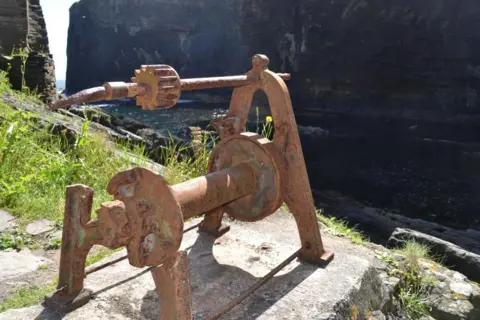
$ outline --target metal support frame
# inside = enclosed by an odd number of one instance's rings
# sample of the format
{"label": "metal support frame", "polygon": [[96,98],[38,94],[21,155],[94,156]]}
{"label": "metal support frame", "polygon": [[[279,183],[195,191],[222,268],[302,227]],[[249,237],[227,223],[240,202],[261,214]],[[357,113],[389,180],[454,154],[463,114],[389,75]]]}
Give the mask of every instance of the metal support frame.
{"label": "metal support frame", "polygon": [[[165,65],[148,65],[136,70],[132,83],[112,82],[100,87],[85,90],[51,105],[52,109],[65,108],[74,103],[124,98],[136,98],[138,106],[145,110],[173,107],[179,100],[181,91],[230,86],[234,89],[228,113],[225,117],[211,121],[221,139],[211,155],[208,174],[170,187],[163,177],[145,168],[137,167],[117,173],[106,188],[115,200],[103,203],[98,213],[98,221],[91,221],[93,190],[83,185],[74,185],[67,188],[61,255],[59,284],[57,290],[45,298],[45,303],[55,309],[68,312],[85,304],[90,298],[90,291],[84,288],[85,262],[89,251],[95,243],[112,249],[126,247],[128,255],[116,261],[128,258],[131,265],[138,267],[150,266],[160,300],[160,310],[164,320],[191,320],[191,298],[186,252],[178,251],[182,240],[184,219],[204,214],[199,230],[218,237],[228,231],[229,227],[221,224],[225,214],[243,221],[258,221],[272,214],[285,202],[296,219],[302,248],[243,295],[224,308],[214,319],[225,313],[243,300],[296,257],[310,263],[325,265],[333,259],[333,253],[325,251],[318,226],[315,208],[289,92],[284,81],[291,77],[287,74],[277,74],[268,69],[269,59],[263,55],[255,55],[252,60],[253,68],[246,75],[225,77],[181,80],[174,69]],[[255,134],[243,132],[254,93],[262,89],[268,97],[275,129],[272,141]],[[104,265],[88,272],[94,272],[106,267]]]}

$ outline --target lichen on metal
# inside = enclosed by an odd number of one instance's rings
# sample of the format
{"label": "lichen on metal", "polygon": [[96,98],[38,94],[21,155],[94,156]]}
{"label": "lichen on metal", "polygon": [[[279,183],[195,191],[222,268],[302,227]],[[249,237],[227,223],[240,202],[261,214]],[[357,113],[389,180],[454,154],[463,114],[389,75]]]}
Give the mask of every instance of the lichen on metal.
{"label": "lichen on metal", "polygon": [[[64,220],[59,283],[57,290],[45,298],[46,305],[59,310],[67,311],[80,307],[89,301],[90,291],[84,288],[86,256],[94,244],[113,249],[126,247],[129,263],[136,267],[150,266],[160,298],[162,318],[166,320],[180,319],[191,320],[191,295],[188,280],[187,253],[178,251],[183,238],[184,219],[204,215],[198,230],[219,237],[230,229],[221,222],[225,214],[242,221],[254,222],[271,215],[285,202],[296,219],[302,246],[295,255],[306,262],[324,265],[333,259],[333,253],[325,251],[318,226],[316,213],[290,97],[284,80],[291,78],[288,74],[277,74],[268,69],[269,59],[263,55],[255,55],[252,59],[252,69],[244,75],[212,78],[182,79],[172,67],[164,65],[145,65],[136,71],[131,83],[111,82],[101,87],[86,90],[52,104],[51,109],[65,108],[74,103],[123,98],[135,98],[138,106],[145,110],[173,107],[180,99],[181,91],[223,87],[234,87],[228,114],[223,118],[213,119],[212,124],[222,140],[211,153],[208,174],[170,187],[161,175],[145,168],[137,167],[117,173],[108,184],[107,189],[114,199],[104,202],[97,211],[99,220],[91,220],[93,190],[85,186],[77,185],[68,187]],[[268,97],[275,129],[272,141],[256,134],[243,132],[245,127],[253,95],[258,90],[263,90]],[[212,319],[226,312],[234,305],[240,302],[281,269],[283,263],[244,295],[233,301]],[[94,272],[109,266],[107,264],[88,272]]]}

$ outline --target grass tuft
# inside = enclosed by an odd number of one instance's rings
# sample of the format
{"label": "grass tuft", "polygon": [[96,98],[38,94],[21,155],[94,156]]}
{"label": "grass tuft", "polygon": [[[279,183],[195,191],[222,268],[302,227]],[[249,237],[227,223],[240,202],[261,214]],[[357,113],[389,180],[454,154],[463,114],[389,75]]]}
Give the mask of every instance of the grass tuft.
{"label": "grass tuft", "polygon": [[429,309],[428,304],[431,288],[434,286],[436,279],[424,273],[419,263],[420,260],[428,260],[435,261],[430,252],[430,247],[424,244],[419,243],[413,240],[407,240],[402,248],[390,250],[403,256],[405,260],[398,262],[392,257],[390,253],[384,253],[378,258],[389,265],[389,274],[400,279],[395,292],[395,296],[401,307],[401,309],[406,315],[410,319],[416,320],[429,315]]}
{"label": "grass tuft", "polygon": [[338,236],[346,237],[350,239],[353,243],[357,244],[366,245],[369,241],[367,237],[366,237],[359,231],[354,227],[350,227],[345,220],[340,220],[334,217],[328,217],[324,215],[322,210],[317,210],[317,216],[318,220],[326,226],[328,227],[327,232],[333,235]]}
{"label": "grass tuft", "polygon": [[431,250],[429,246],[425,244],[419,243],[413,240],[408,240],[402,248],[391,250],[394,252],[396,252],[404,256],[408,263],[412,265],[416,265],[420,259],[427,260],[435,261],[435,259],[430,253]]}

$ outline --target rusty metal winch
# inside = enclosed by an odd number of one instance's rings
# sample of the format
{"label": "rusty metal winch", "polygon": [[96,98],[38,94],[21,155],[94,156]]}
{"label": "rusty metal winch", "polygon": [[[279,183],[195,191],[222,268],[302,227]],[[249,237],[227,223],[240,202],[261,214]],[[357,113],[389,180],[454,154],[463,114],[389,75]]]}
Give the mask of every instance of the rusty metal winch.
{"label": "rusty metal winch", "polygon": [[[271,215],[285,202],[296,219],[302,245],[300,249],[232,303],[217,312],[211,319],[217,319],[243,300],[296,257],[310,263],[325,265],[333,258],[333,253],[325,251],[323,245],[290,97],[284,81],[290,78],[288,74],[277,74],[268,69],[269,59],[263,55],[255,55],[252,60],[254,68],[245,75],[181,80],[174,69],[165,65],[147,65],[136,71],[131,83],[115,82],[81,92],[52,104],[51,109],[65,108],[75,103],[124,98],[136,98],[137,105],[146,111],[173,107],[179,100],[181,91],[225,87],[234,87],[228,115],[212,121],[222,141],[211,152],[208,175],[170,186],[162,176],[148,169],[137,167],[117,173],[108,184],[107,190],[114,200],[103,203],[97,211],[98,220],[90,219],[94,190],[84,185],[72,185],[67,188],[58,288],[45,298],[46,305],[57,310],[68,312],[87,303],[91,297],[91,291],[83,287],[86,274],[97,271],[121,260],[122,258],[89,270],[85,269],[86,258],[93,245],[101,245],[111,249],[126,247],[129,263],[137,268],[150,267],[160,299],[161,320],[192,319],[188,264],[186,251],[179,251],[184,231],[184,221],[192,217],[204,215],[198,230],[219,237],[230,229],[221,223],[225,214],[242,221],[254,222]],[[275,127],[273,141],[256,134],[244,132],[253,95],[258,90],[263,90],[268,98]]]}

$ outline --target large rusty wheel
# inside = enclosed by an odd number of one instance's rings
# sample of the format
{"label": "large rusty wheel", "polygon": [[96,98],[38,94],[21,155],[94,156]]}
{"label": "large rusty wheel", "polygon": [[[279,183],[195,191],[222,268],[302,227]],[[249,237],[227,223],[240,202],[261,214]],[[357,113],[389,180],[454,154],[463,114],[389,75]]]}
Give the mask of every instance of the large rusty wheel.
{"label": "large rusty wheel", "polygon": [[228,204],[223,207],[227,214],[241,221],[258,221],[275,212],[280,206],[282,202],[281,195],[281,178],[280,169],[278,165],[282,158],[275,156],[275,148],[271,141],[257,134],[246,132],[220,142],[213,151],[210,159],[209,168],[209,172],[214,172],[227,168],[245,161],[250,161],[255,166],[260,169],[257,178],[257,192],[243,197]]}
{"label": "large rusty wheel", "polygon": [[107,187],[107,191],[114,196],[114,199],[123,202],[128,216],[131,237],[127,246],[128,255],[130,264],[137,267],[154,266],[174,257],[182,242],[184,221],[180,206],[174,196],[170,187],[162,176],[145,168],[135,167],[135,168],[120,172],[113,177]]}

